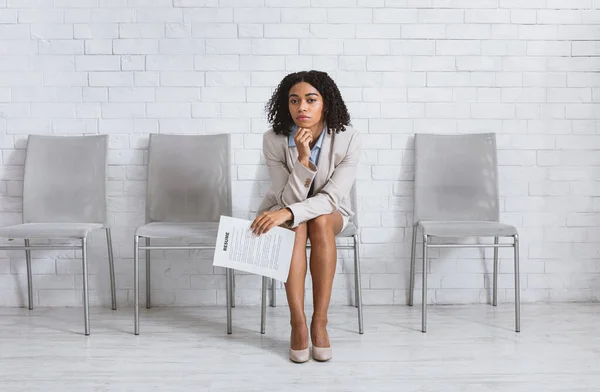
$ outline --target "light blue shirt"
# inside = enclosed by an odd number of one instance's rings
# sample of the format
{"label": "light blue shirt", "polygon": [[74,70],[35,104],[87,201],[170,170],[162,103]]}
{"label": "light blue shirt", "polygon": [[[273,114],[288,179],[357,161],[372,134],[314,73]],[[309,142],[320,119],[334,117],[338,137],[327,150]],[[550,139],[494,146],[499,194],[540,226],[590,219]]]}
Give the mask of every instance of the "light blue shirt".
{"label": "light blue shirt", "polygon": [[[322,144],[326,130],[327,130],[326,126],[325,126],[319,137],[316,142],[313,146],[311,150],[311,154],[309,159],[316,167],[318,162],[318,161]],[[291,131],[292,131],[288,138],[288,147],[297,147],[295,142],[294,137],[298,129],[298,125],[294,125]]]}

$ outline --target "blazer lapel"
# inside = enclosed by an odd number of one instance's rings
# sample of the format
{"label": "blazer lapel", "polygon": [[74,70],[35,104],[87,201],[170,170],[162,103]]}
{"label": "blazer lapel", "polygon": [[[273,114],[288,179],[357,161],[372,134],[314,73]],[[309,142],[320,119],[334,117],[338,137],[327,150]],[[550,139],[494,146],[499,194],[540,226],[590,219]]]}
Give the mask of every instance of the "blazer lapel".
{"label": "blazer lapel", "polygon": [[289,146],[288,140],[286,136],[285,141],[285,147],[287,151],[287,155],[288,161],[287,159],[288,169],[290,173],[291,173],[294,167],[294,166],[298,160],[298,155],[299,157],[298,151],[296,146]]}

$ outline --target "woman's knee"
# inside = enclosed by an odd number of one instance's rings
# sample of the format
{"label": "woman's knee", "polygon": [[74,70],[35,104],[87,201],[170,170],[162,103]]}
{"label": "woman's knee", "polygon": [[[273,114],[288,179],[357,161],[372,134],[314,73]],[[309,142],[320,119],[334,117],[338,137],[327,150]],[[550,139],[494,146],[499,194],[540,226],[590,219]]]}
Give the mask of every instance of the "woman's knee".
{"label": "woman's knee", "polygon": [[330,232],[333,232],[333,220],[331,215],[321,215],[307,222],[308,229],[308,233],[309,237],[314,236],[321,236],[325,235]]}
{"label": "woman's knee", "polygon": [[323,228],[327,227],[330,223],[329,221],[330,215],[321,215],[312,219],[307,222],[308,228]]}

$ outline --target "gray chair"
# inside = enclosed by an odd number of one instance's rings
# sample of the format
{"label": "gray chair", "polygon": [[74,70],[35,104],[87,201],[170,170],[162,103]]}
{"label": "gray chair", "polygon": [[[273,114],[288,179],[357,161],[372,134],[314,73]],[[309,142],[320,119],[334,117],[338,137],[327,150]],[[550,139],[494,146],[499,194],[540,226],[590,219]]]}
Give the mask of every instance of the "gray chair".
{"label": "gray chair", "polygon": [[[427,313],[427,250],[431,248],[494,247],[493,306],[497,306],[498,274],[498,247],[512,247],[514,251],[515,303],[515,316],[516,332],[520,331],[519,243],[517,228],[499,222],[499,201],[496,138],[494,133],[481,134],[447,135],[417,134],[415,138],[415,186],[414,195],[415,205],[411,255],[409,306],[413,305],[417,235],[418,230],[423,231],[422,332],[426,332]],[[434,237],[453,238],[476,237],[494,237],[494,243],[472,244],[432,244],[429,239]],[[512,243],[499,243],[499,237],[513,237]]]}
{"label": "gray chair", "polygon": [[[184,250],[215,249],[219,220],[221,215],[232,216],[231,168],[230,153],[230,134],[212,135],[176,135],[150,134],[146,208],[146,224],[138,228],[134,236],[134,302],[135,334],[139,335],[139,250],[146,250],[146,307],[151,308],[150,250]],[[231,333],[231,321],[232,287],[233,275],[231,269],[226,269],[227,301],[227,333]],[[185,245],[153,245],[150,240],[184,239],[195,244]],[[139,246],[140,237],[145,239],[145,246]]]}
{"label": "gray chair", "polygon": [[[346,227],[336,238],[353,238],[352,244],[337,244],[337,249],[352,249],[354,252],[354,269],[355,291],[355,306],[358,312],[358,320],[359,334],[364,334],[363,321],[362,296],[359,247],[360,245],[359,228],[357,214],[357,212],[349,221]],[[265,277],[262,277],[262,283],[261,306],[261,333],[264,334],[266,329],[266,313],[267,289],[270,280],[271,294],[271,306],[276,307],[276,280]],[[353,211],[357,211],[357,204],[356,186],[353,186],[351,193],[351,204]],[[307,241],[307,248],[311,248],[310,241]]]}
{"label": "gray chair", "polygon": [[[113,256],[110,229],[107,224],[106,177],[108,135],[80,136],[44,136],[30,135],[28,139],[24,172],[23,195],[23,223],[0,228],[0,237],[11,239],[24,239],[25,246],[1,246],[0,250],[25,250],[26,256],[29,310],[33,309],[33,298],[31,260],[31,250],[81,250],[83,267],[83,296],[85,327],[85,335],[90,335],[89,318],[87,251],[87,237],[90,232],[101,229],[105,230],[107,241],[112,303],[112,309],[116,311],[116,299]],[[82,242],[78,245],[31,245],[30,240],[77,240]]]}

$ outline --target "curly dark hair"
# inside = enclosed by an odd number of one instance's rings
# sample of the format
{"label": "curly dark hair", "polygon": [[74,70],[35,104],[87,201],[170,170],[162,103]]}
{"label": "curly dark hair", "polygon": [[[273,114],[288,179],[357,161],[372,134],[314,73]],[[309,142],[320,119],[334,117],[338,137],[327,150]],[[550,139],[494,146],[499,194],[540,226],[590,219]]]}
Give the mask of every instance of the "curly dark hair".
{"label": "curly dark hair", "polygon": [[288,94],[290,89],[296,84],[302,82],[308,83],[312,86],[320,93],[323,98],[324,106],[324,119],[327,125],[328,132],[334,131],[338,133],[346,130],[346,126],[350,124],[350,115],[343,100],[340,92],[337,86],[333,80],[327,73],[314,70],[293,73],[286,76],[279,84],[266,106],[268,120],[276,134],[289,136],[291,132],[290,128],[294,123],[289,111],[288,100]]}

